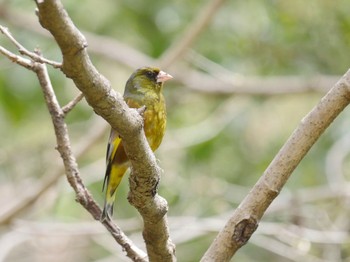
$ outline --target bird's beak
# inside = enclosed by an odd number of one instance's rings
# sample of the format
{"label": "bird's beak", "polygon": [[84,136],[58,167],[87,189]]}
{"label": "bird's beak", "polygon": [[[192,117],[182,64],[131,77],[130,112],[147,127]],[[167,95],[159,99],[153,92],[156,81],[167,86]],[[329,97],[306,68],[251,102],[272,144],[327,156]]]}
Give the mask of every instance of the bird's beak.
{"label": "bird's beak", "polygon": [[157,83],[159,83],[164,82],[173,78],[171,75],[163,71],[160,71],[157,76]]}

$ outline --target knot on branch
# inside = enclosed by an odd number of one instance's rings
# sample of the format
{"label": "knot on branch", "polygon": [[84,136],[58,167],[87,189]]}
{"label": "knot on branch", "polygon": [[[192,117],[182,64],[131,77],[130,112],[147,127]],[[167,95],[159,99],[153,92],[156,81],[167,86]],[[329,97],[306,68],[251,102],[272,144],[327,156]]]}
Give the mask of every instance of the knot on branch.
{"label": "knot on branch", "polygon": [[82,205],[82,206],[87,207],[89,202],[85,192],[84,193],[82,189],[80,189],[76,194],[76,201]]}
{"label": "knot on branch", "polygon": [[161,221],[168,211],[168,204],[166,200],[162,197],[157,194],[154,198],[154,201],[149,203],[145,206],[144,206],[138,210],[142,215],[144,218],[144,222],[148,224],[153,224],[153,225],[158,223]]}
{"label": "knot on branch", "polygon": [[254,233],[258,226],[258,222],[256,218],[252,217],[250,217],[240,221],[236,226],[234,231],[233,234],[232,238],[234,242],[241,246],[245,245],[253,233]]}
{"label": "knot on branch", "polygon": [[147,108],[144,104],[143,106],[137,109],[137,112],[143,117],[145,111],[146,111]]}
{"label": "knot on branch", "polygon": [[128,197],[128,200],[131,204],[137,208],[142,208],[148,203],[150,198],[154,198],[156,195],[158,191],[158,187],[160,179],[160,177],[158,176],[139,176],[135,174],[131,174],[129,178],[130,190]]}

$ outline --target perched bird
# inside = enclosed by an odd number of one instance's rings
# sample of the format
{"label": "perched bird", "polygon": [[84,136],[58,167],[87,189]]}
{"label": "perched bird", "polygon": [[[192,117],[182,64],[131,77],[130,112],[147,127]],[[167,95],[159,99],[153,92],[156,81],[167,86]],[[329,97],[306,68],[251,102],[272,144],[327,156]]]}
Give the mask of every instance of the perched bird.
{"label": "perched bird", "polygon": [[[162,93],[163,87],[163,83],[173,77],[157,68],[149,67],[143,67],[138,69],[131,75],[126,84],[124,94],[124,99],[130,108],[137,108],[146,107],[143,114],[144,122],[144,131],[151,149],[155,151],[160,145],[165,132],[166,122],[166,107],[164,97]],[[111,219],[113,214],[113,207],[117,188],[123,176],[126,172],[129,166],[129,161],[124,149],[122,140],[118,133],[112,128],[108,142],[106,160],[106,170],[103,187],[106,191],[104,207],[101,220]]]}

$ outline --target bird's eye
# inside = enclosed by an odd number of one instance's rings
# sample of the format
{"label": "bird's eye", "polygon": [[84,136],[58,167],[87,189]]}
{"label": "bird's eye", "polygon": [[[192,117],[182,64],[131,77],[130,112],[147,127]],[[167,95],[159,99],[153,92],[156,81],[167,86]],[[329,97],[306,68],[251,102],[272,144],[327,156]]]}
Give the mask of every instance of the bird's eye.
{"label": "bird's eye", "polygon": [[155,79],[156,75],[155,72],[149,71],[146,72],[147,77],[151,79]]}

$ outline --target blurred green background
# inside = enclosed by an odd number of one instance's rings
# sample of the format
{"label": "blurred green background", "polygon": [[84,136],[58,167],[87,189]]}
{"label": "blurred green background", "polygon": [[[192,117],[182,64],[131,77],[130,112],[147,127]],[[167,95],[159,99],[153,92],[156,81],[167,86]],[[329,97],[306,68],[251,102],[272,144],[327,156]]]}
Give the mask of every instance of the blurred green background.
{"label": "blurred green background", "polygon": [[[176,77],[166,85],[165,94],[167,100],[168,120],[167,133],[156,155],[164,172],[160,186],[160,194],[168,200],[171,236],[177,247],[176,253],[179,261],[190,262],[199,260],[227,219],[264,171],[283,144],[301,120],[349,67],[350,25],[350,2],[345,0],[273,1],[246,0],[225,2],[185,54],[163,69]],[[129,261],[105,229],[74,201],[75,195],[62,175],[62,163],[55,148],[55,139],[51,122],[35,75],[0,55],[0,261]],[[350,261],[349,220],[349,178],[350,113],[347,109],[338,117],[297,168],[283,190],[267,212],[254,236],[234,257],[233,261]],[[175,43],[182,40],[183,34],[208,2],[198,1],[85,0],[87,1],[62,1],[74,22],[85,33],[89,45],[88,50],[95,65],[111,82],[114,89],[122,93],[124,85],[131,72],[146,61],[154,63]],[[103,202],[102,185],[105,168],[104,157],[109,130],[106,123],[82,100],[67,118],[73,149],[76,153],[84,182],[99,203]],[[38,23],[33,1],[14,0],[6,1],[0,2],[0,24],[8,28],[18,41],[31,51],[38,46],[47,58],[61,62],[60,52],[54,41]],[[142,224],[139,214],[127,203],[128,182],[126,176],[119,189],[115,209],[115,221],[139,247],[145,249],[141,236]],[[60,71],[50,68],[49,72],[59,101],[62,107],[79,93],[70,79],[66,79]],[[212,79],[210,88],[202,88],[209,83],[202,79],[192,80],[189,86],[185,81],[192,79],[194,71]],[[2,34],[0,44],[13,52],[19,53]],[[6,218],[21,203],[25,203],[23,209]]]}

